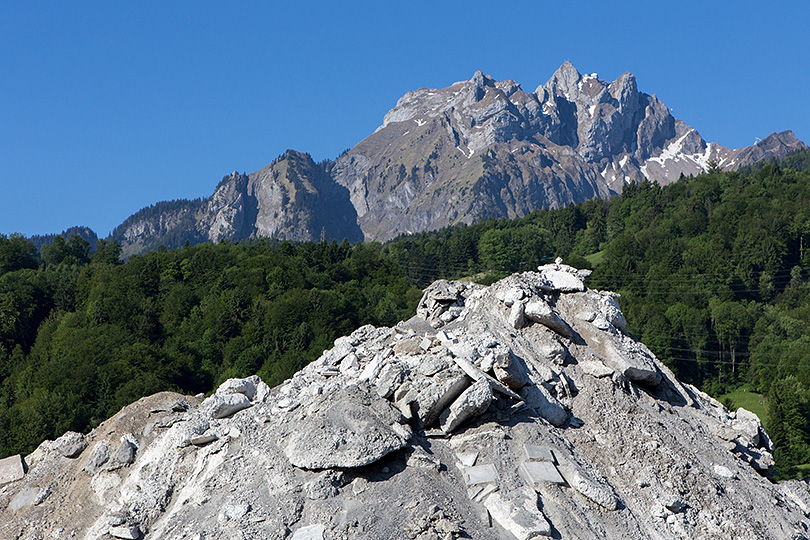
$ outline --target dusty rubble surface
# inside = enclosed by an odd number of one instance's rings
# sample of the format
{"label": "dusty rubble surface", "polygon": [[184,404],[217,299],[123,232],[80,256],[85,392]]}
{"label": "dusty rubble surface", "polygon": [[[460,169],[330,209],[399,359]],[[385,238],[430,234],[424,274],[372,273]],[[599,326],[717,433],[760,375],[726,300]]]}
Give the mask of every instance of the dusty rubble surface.
{"label": "dusty rubble surface", "polygon": [[139,400],[86,436],[72,433],[42,444],[32,455],[0,460],[0,539],[294,539],[475,539],[582,538],[799,539],[808,537],[810,502],[806,483],[769,481],[772,445],[756,417],[743,409],[731,413],[713,399],[677,381],[670,371],[624,329],[625,321],[613,294],[587,290],[583,280],[587,273],[561,265],[548,265],[535,272],[516,274],[489,287],[460,282],[438,281],[426,291],[415,317],[392,328],[361,327],[284,384],[271,390],[256,377],[228,381],[206,400],[164,393]]}

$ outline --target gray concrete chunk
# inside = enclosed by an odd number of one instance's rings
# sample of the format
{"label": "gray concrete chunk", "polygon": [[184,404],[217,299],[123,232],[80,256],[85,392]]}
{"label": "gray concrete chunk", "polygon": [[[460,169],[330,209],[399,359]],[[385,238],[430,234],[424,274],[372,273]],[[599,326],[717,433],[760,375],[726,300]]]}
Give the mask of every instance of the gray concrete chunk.
{"label": "gray concrete chunk", "polygon": [[324,397],[316,412],[294,422],[296,428],[284,442],[284,453],[294,466],[306,469],[348,468],[364,466],[375,462],[390,452],[403,448],[408,443],[390,427],[403,416],[387,401],[373,393],[366,392],[355,386],[349,386]]}
{"label": "gray concrete chunk", "polygon": [[556,461],[553,453],[551,449],[547,447],[530,444],[524,444],[524,452],[528,460],[533,461],[545,461],[553,463]]}
{"label": "gray concrete chunk", "polygon": [[12,482],[22,479],[25,475],[25,471],[21,455],[17,454],[6,458],[0,459],[0,486]]}
{"label": "gray concrete chunk", "polygon": [[75,458],[79,456],[83,450],[88,446],[84,435],[73,431],[69,431],[54,441],[53,448],[62,455],[68,458]]}
{"label": "gray concrete chunk", "polygon": [[440,416],[440,427],[446,434],[454,431],[465,422],[483,414],[488,408],[492,402],[493,398],[492,389],[487,381],[482,380],[477,382],[462,393]]}
{"label": "gray concrete chunk", "polygon": [[536,491],[545,483],[564,484],[565,482],[552,462],[545,461],[525,461],[520,464],[519,469],[520,474],[530,487]]}
{"label": "gray concrete chunk", "polygon": [[498,472],[494,465],[490,464],[484,464],[471,467],[462,467],[462,472],[466,485],[471,486],[484,483],[497,482],[498,478]]}
{"label": "gray concrete chunk", "polygon": [[537,506],[537,495],[533,492],[520,492],[512,498],[507,500],[500,492],[494,492],[485,499],[484,504],[493,520],[519,540],[526,540],[540,536],[551,536],[551,525]]}
{"label": "gray concrete chunk", "polygon": [[318,524],[301,527],[292,534],[291,540],[323,540],[326,529],[325,525]]}

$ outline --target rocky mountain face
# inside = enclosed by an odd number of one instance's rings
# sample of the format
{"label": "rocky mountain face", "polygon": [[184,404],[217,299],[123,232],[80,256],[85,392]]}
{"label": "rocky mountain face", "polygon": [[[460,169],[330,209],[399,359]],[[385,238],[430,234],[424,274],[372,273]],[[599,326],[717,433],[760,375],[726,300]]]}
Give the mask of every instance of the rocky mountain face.
{"label": "rocky mountain face", "polygon": [[664,184],[677,180],[681,175],[699,174],[712,165],[731,171],[764,159],[779,159],[792,151],[808,148],[789,131],[771,135],[753,146],[735,150],[704,141],[697,131],[671,115],[668,108],[655,96],[639,92],[635,77],[627,72],[612,82],[601,81],[596,74],[580,74],[569,61],[533,92],[527,92],[512,80],[496,81],[479,71],[472,78],[441,89],[418,89],[403,96],[374,133],[333,161],[316,165],[308,155],[290,151],[264,169],[248,175],[233,174],[223,180],[209,199],[158,204],[135,214],[114,231],[126,255],[163,245],[174,248],[186,242],[237,240],[262,236],[293,240],[344,239],[385,241],[403,233],[418,232],[490,218],[519,217],[539,208],[552,208],[619,193],[625,183],[648,179]]}
{"label": "rocky mountain face", "polygon": [[211,197],[202,200],[162,203],[142,210],[129,218],[113,232],[112,238],[120,241],[123,247],[122,254],[127,256],[163,245],[179,248],[187,240],[193,243],[204,241],[218,242],[223,239],[238,240],[262,237],[299,241],[342,240],[358,241],[363,239],[347,190],[333,181],[323,165],[315,164],[309,155],[289,150],[262,170],[246,175],[234,172],[220,182]]}
{"label": "rocky mountain face", "polygon": [[756,416],[743,409],[732,412],[691,386],[683,384],[627,331],[614,294],[589,290],[583,283],[587,273],[559,264],[512,276],[488,287],[465,282],[439,281],[426,290],[415,317],[392,328],[361,327],[285,383],[271,390],[256,377],[229,380],[207,399],[164,393],[141,399],[88,434],[70,433],[41,445],[33,454],[0,460],[0,538],[18,540],[39,538],[203,540],[260,539],[324,540],[359,538],[391,539],[672,538],[803,539],[810,535],[810,496],[807,483],[769,481],[772,445]]}
{"label": "rocky mountain face", "polygon": [[673,117],[659,98],[638,91],[635,77],[627,72],[612,82],[601,81],[596,74],[582,75],[568,61],[544,84],[529,94],[512,80],[496,81],[478,71],[472,78],[443,89],[422,89],[407,93],[387,115],[378,130],[335,161],[333,178],[348,188],[366,239],[386,240],[404,232],[433,229],[458,223],[471,223],[490,217],[518,217],[538,208],[558,207],[592,198],[620,193],[624,183],[648,179],[664,184],[677,180],[681,175],[700,174],[712,163],[730,171],[763,159],[781,158],[791,151],[807,148],[790,131],[772,135],[754,146],[733,151],[713,143],[707,144],[694,129]]}

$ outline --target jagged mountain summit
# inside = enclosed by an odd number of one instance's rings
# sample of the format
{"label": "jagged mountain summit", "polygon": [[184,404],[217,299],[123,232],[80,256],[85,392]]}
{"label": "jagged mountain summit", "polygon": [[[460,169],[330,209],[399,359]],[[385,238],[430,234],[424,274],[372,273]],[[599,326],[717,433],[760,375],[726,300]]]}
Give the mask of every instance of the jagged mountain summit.
{"label": "jagged mountain summit", "polygon": [[762,159],[781,158],[791,151],[807,148],[790,132],[774,134],[754,146],[733,151],[713,143],[707,144],[693,128],[674,118],[659,98],[638,91],[635,77],[627,72],[611,83],[599,79],[596,74],[581,75],[570,62],[565,62],[546,83],[530,93],[511,80],[497,81],[479,71],[468,81],[458,82],[445,89],[422,89],[407,93],[386,116],[377,131],[336,160],[333,175],[337,181],[348,188],[366,238],[384,241],[404,232],[414,232],[494,217],[518,217],[538,208],[556,207],[621,192],[623,184],[648,178],[665,185],[685,175],[702,173],[711,162],[726,170],[735,170]]}
{"label": "jagged mountain summit", "polygon": [[733,412],[693,387],[685,385],[625,330],[625,321],[613,294],[585,288],[586,272],[557,264],[512,276],[489,287],[463,282],[438,281],[426,290],[415,317],[392,328],[361,327],[285,383],[271,390],[256,377],[228,380],[207,400],[165,393],[141,399],[85,436],[71,431],[55,441],[46,441],[31,455],[0,460],[0,538],[18,540],[39,538],[200,540],[263,539],[324,540],[359,538],[390,539],[528,539],[532,538],[721,539],[806,539],[810,528],[810,496],[806,482],[770,482],[771,442],[755,415],[743,409]]}
{"label": "jagged mountain summit", "polygon": [[226,176],[209,199],[163,203],[136,213],[115,230],[112,236],[122,242],[125,255],[164,245],[175,247],[190,242],[270,236],[290,240],[357,239],[384,241],[404,233],[418,232],[490,218],[519,217],[539,208],[552,208],[619,193],[625,183],[648,179],[664,184],[677,180],[681,175],[698,174],[712,164],[731,171],[764,159],[779,159],[792,151],[808,148],[789,131],[774,133],[753,146],[735,150],[705,142],[695,129],[674,118],[658,97],[638,91],[635,77],[627,72],[612,82],[601,81],[596,74],[580,74],[569,61],[533,92],[527,92],[512,80],[497,81],[479,71],[472,78],[441,89],[418,89],[403,96],[374,133],[334,160],[316,164],[308,155],[290,151],[264,169],[251,174]]}

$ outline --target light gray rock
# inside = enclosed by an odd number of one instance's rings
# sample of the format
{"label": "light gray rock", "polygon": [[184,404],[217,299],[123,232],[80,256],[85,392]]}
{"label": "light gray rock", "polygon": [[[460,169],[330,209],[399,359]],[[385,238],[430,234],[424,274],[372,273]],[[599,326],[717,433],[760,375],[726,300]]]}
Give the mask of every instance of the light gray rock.
{"label": "light gray rock", "polygon": [[596,360],[586,360],[579,363],[579,365],[583,372],[596,378],[602,378],[612,376],[615,372],[613,369],[607,366],[603,362]]}
{"label": "light gray rock", "polygon": [[464,391],[440,416],[440,427],[446,433],[451,433],[460,427],[463,423],[475,418],[484,413],[488,408],[492,402],[493,398],[492,389],[487,381],[482,380],[477,382]]}
{"label": "light gray rock", "polygon": [[121,437],[119,447],[116,455],[116,459],[120,464],[128,465],[134,462],[138,445],[134,435],[130,433]]}
{"label": "light gray rock", "polygon": [[25,476],[25,469],[22,458],[19,454],[17,454],[1,459],[0,460],[0,487],[8,483],[20,480]]}
{"label": "light gray rock", "polygon": [[566,265],[558,264],[540,266],[538,269],[541,278],[539,285],[541,289],[551,292],[565,292],[565,293],[585,291],[584,281],[578,270]]}
{"label": "light gray rock", "polygon": [[138,540],[141,536],[140,528],[136,525],[126,525],[124,526],[112,527],[109,529],[109,533],[112,537],[121,539],[126,540]]}
{"label": "light gray rock", "polygon": [[227,380],[218,387],[216,394],[220,395],[239,394],[245,395],[252,402],[256,396],[257,391],[260,380],[256,375],[242,379],[231,378]]}
{"label": "light gray rock", "polygon": [[103,465],[107,463],[110,457],[110,447],[106,440],[101,440],[96,443],[91,450],[90,454],[83,468],[88,474],[92,475],[97,473]]}
{"label": "light gray rock", "polygon": [[530,385],[520,389],[520,395],[527,406],[534,410],[540,417],[557,427],[562,427],[568,420],[569,415],[562,404],[554,397],[541,385]]}
{"label": "light gray rock", "polygon": [[229,417],[240,411],[252,406],[252,404],[246,395],[239,393],[234,393],[230,394],[216,394],[206,399],[201,406],[203,409],[210,411],[211,418],[220,419]]}
{"label": "light gray rock", "polygon": [[619,501],[611,487],[605,480],[596,478],[582,469],[569,462],[559,464],[558,470],[568,484],[574,489],[590,500],[608,510],[613,511],[619,509]]}
{"label": "light gray rock", "polygon": [[404,447],[408,443],[392,429],[391,424],[399,421],[401,414],[389,403],[376,395],[360,389],[356,385],[338,390],[327,396],[318,411],[296,422],[295,431],[289,435],[283,444],[284,453],[294,466],[305,469],[351,468],[372,464],[389,453]]}
{"label": "light gray rock", "polygon": [[54,441],[52,448],[65,457],[70,458],[77,458],[87,446],[87,443],[84,435],[80,433],[69,431]]}
{"label": "light gray rock", "polygon": [[515,329],[520,329],[524,327],[526,323],[525,310],[525,304],[522,302],[515,302],[511,307],[507,319],[510,326]]}
{"label": "light gray rock", "polygon": [[526,319],[542,324],[552,330],[566,337],[572,336],[572,330],[552,309],[545,301],[540,298],[533,298],[526,303],[524,311]]}
{"label": "light gray rock", "polygon": [[470,378],[465,374],[447,370],[437,374],[429,381],[423,381],[427,384],[419,390],[415,400],[416,412],[422,424],[426,427],[432,426],[438,421],[441,414],[462,392],[470,386]]}
{"label": "light gray rock", "polygon": [[542,536],[551,537],[551,525],[537,506],[537,497],[535,493],[529,490],[516,492],[511,499],[505,499],[501,492],[492,493],[485,499],[484,504],[494,521],[519,540],[526,540]]}
{"label": "light gray rock", "polygon": [[500,348],[492,354],[492,369],[496,379],[511,389],[516,390],[521,388],[531,382],[526,366],[522,359],[518,358],[505,348]]}
{"label": "light gray rock", "polygon": [[292,535],[291,540],[324,540],[326,531],[326,527],[322,524],[315,524],[302,527],[296,530]]}

